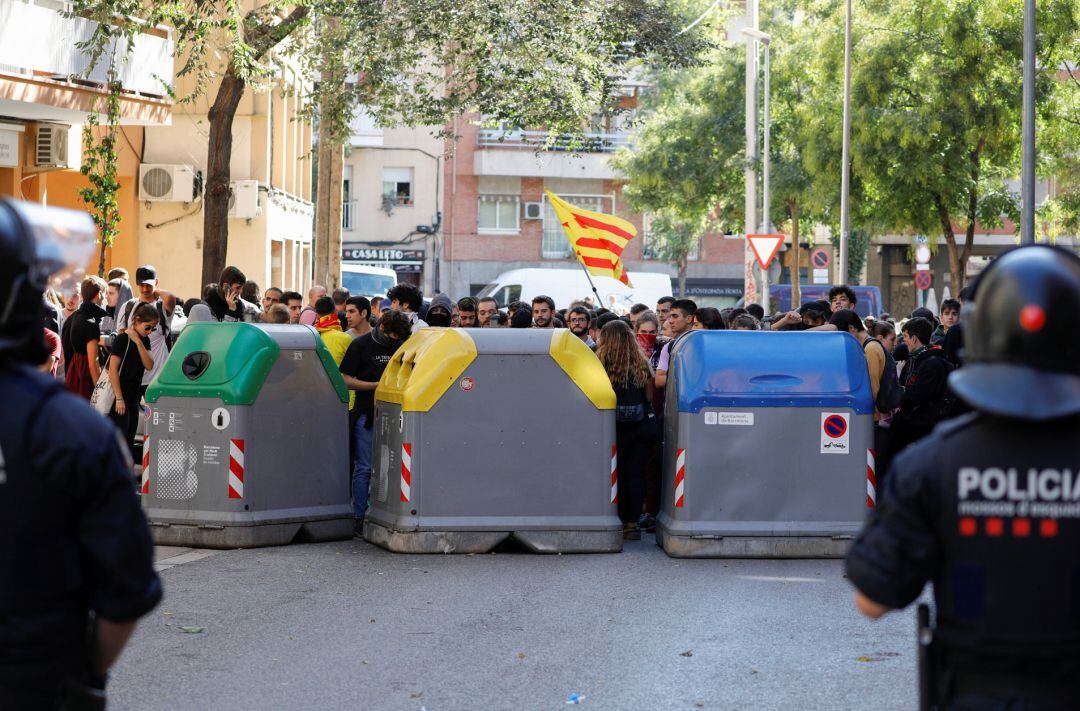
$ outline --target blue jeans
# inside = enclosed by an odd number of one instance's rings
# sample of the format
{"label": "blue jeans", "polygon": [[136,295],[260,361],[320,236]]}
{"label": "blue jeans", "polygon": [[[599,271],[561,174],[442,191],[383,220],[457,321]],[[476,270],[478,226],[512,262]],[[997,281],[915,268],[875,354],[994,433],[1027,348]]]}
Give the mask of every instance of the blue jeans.
{"label": "blue jeans", "polygon": [[373,430],[365,427],[368,416],[362,414],[357,419],[353,433],[355,449],[355,460],[352,475],[352,494],[355,517],[358,523],[363,521],[366,511],[368,502],[370,481],[372,473],[373,443]]}

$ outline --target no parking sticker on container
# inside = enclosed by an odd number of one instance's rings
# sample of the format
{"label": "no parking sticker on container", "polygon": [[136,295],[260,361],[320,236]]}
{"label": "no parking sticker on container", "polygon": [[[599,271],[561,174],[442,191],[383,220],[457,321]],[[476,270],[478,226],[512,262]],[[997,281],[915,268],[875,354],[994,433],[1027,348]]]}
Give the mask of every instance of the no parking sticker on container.
{"label": "no parking sticker on container", "polygon": [[848,415],[844,413],[821,413],[820,453],[827,454],[846,454],[850,451],[849,438],[849,430]]}

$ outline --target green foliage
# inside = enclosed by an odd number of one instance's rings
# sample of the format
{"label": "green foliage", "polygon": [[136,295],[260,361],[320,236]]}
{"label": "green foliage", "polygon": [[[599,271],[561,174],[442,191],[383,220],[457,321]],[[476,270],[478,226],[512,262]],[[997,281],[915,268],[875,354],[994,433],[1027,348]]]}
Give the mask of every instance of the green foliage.
{"label": "green foliage", "polygon": [[113,245],[118,234],[121,217],[117,198],[120,187],[117,177],[117,131],[120,115],[120,98],[121,86],[114,73],[110,70],[105,115],[104,132],[100,139],[95,138],[95,130],[101,126],[101,118],[96,108],[89,115],[82,134],[83,150],[81,173],[89,182],[91,186],[79,190],[79,196],[84,202],[98,230],[100,246],[98,276],[104,277],[106,250]]}

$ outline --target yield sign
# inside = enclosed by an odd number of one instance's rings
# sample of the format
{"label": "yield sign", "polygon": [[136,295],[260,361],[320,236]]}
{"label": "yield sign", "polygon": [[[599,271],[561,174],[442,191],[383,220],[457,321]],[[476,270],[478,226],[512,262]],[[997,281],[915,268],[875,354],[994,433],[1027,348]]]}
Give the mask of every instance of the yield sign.
{"label": "yield sign", "polygon": [[767,269],[777,254],[784,239],[784,235],[774,234],[749,234],[746,236],[759,263],[763,269]]}

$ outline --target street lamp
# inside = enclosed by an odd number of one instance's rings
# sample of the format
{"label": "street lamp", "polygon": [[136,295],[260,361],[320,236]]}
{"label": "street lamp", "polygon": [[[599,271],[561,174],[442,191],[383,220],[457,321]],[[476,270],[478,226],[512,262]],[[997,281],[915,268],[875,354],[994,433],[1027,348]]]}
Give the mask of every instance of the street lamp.
{"label": "street lamp", "polygon": [[[764,63],[764,95],[763,99],[764,129],[762,167],[762,214],[760,230],[762,234],[771,234],[770,205],[770,141],[771,125],[770,102],[770,53],[771,35],[756,28],[742,28],[741,33],[745,36],[763,44],[765,48]],[[769,284],[768,269],[762,269],[762,304],[767,316],[770,311]]]}
{"label": "street lamp", "polygon": [[845,45],[843,111],[842,146],[841,223],[840,245],[838,263],[838,284],[846,284],[848,280],[848,256],[850,229],[850,206],[849,202],[850,182],[851,83],[851,48],[852,0],[846,0],[845,27]]}

